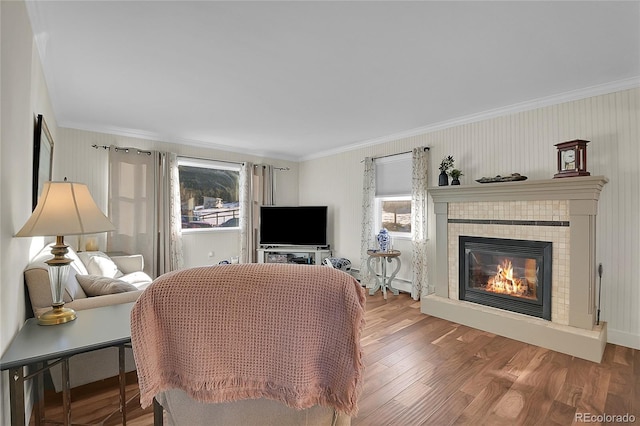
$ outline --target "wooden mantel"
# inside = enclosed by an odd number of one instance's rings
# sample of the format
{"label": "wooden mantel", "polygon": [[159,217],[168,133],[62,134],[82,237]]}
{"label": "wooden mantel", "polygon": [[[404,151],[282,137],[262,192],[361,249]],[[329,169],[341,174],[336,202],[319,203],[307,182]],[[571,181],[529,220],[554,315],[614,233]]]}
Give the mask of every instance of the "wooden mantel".
{"label": "wooden mantel", "polygon": [[588,176],[586,177],[575,177],[540,180],[529,180],[510,182],[487,183],[483,184],[477,183],[469,185],[432,187],[427,190],[432,197],[434,203],[451,202],[494,201],[558,200],[598,200],[602,188],[609,180],[603,176]]}

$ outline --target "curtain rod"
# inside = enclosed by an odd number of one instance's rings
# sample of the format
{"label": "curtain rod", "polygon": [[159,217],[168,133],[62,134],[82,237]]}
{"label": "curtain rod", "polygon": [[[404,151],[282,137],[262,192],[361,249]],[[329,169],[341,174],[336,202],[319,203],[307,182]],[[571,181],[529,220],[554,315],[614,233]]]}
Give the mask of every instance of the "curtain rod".
{"label": "curtain rod", "polygon": [[[412,150],[408,151],[391,154],[374,157],[371,158],[373,159],[379,159],[394,156],[406,154],[411,153],[414,151]],[[426,151],[430,150],[430,147],[422,147],[423,150]],[[360,161],[361,163],[364,162],[364,159]]]}
{"label": "curtain rod", "polygon": [[223,163],[227,163],[236,165],[240,165],[244,163],[245,162],[239,161],[220,160],[209,158],[199,157],[180,155],[177,156],[180,158],[190,159],[197,160],[210,161]]}
{"label": "curtain rod", "polygon": [[[117,152],[121,150],[127,153],[131,150],[135,150],[137,154],[143,154],[141,153],[147,154],[149,157],[152,153],[151,151],[147,151],[136,148],[128,147],[122,147],[114,146],[114,151]],[[95,144],[91,146],[96,149],[102,148],[106,150],[110,150],[112,146],[102,145],[97,145]]]}
{"label": "curtain rod", "polygon": [[[213,161],[232,164],[244,164],[244,162],[231,161],[225,160],[216,160],[208,158],[188,156],[178,155],[178,157],[197,160]],[[144,154],[151,155],[151,151],[146,151],[135,148],[127,147],[120,147],[114,146],[114,151],[118,152],[120,150],[124,150],[127,154],[131,150],[136,150],[136,154],[146,153]],[[96,149],[102,148],[106,150],[110,150],[112,146],[103,145],[99,145],[93,144],[92,147]],[[288,167],[272,167],[276,170],[283,171],[288,171],[291,169]],[[257,164],[253,166],[258,166]]]}
{"label": "curtain rod", "polygon": [[[277,167],[273,166],[274,171],[275,170],[282,171],[288,171],[291,169],[288,167]],[[256,166],[258,166],[257,164]]]}
{"label": "curtain rod", "polygon": [[[220,160],[216,160],[208,158],[198,157],[187,156],[179,155],[178,157],[197,160],[212,161],[226,163],[238,165],[239,164],[244,164],[245,162],[246,161],[237,162],[239,161]],[[287,167],[286,167],[274,167],[275,170],[280,170],[287,171],[291,169]],[[254,164],[254,167],[259,166],[259,164]]]}

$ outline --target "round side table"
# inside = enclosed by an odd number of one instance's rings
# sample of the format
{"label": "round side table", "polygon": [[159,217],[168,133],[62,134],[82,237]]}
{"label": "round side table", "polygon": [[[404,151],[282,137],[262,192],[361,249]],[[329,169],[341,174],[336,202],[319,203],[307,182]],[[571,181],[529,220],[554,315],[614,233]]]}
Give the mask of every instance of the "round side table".
{"label": "round side table", "polygon": [[[376,279],[376,286],[370,290],[369,294],[372,295],[381,287],[384,299],[388,298],[386,292],[387,288],[395,295],[399,294],[398,290],[392,287],[392,282],[400,269],[401,265],[400,256],[401,252],[398,250],[381,251],[375,250],[368,250],[367,253],[369,256],[367,263],[368,270]],[[381,259],[382,263],[382,269],[380,277],[373,267],[372,264],[375,259]],[[395,261],[395,268],[390,276],[387,276],[387,263],[391,263]]]}

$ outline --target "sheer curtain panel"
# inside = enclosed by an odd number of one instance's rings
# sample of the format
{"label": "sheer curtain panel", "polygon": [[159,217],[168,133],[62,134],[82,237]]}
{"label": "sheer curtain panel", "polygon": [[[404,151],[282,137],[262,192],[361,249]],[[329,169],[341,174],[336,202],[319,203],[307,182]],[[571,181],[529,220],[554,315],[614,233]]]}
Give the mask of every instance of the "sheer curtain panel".
{"label": "sheer curtain panel", "polygon": [[412,225],[412,269],[413,271],[411,295],[413,299],[419,300],[422,294],[426,294],[428,285],[427,274],[427,199],[428,177],[427,179],[429,151],[423,147],[413,148],[412,155],[412,204],[411,209],[412,213],[411,217]]}
{"label": "sheer curtain panel", "polygon": [[117,230],[108,234],[107,247],[109,251],[140,254],[144,255],[145,271],[154,278],[171,270],[180,268],[182,264],[179,194],[175,156],[171,154],[110,147],[109,154],[109,216]]}
{"label": "sheer curtain panel", "polygon": [[376,177],[374,160],[370,157],[365,157],[364,162],[363,190],[362,209],[361,238],[360,280],[362,284],[369,288],[373,288],[375,283],[373,275],[368,270],[367,265],[368,257],[367,250],[376,247],[376,243],[374,229],[375,224],[374,219],[375,214],[374,209],[376,184],[375,183]]}
{"label": "sheer curtain panel", "polygon": [[182,236],[181,211],[177,154],[173,153],[159,153],[158,198],[157,212],[158,230],[157,238],[158,252],[158,275],[183,268]]}
{"label": "sheer curtain panel", "polygon": [[249,162],[242,163],[240,174],[240,203],[241,207],[240,220],[240,263],[247,263],[256,262],[258,243],[258,230],[260,205],[273,205],[275,201],[274,193],[275,189],[273,170],[273,166],[260,164],[256,165]]}
{"label": "sheer curtain panel", "polygon": [[259,164],[254,166],[254,175],[257,181],[257,187],[261,188],[258,198],[261,205],[274,205],[275,201],[275,188],[274,169],[273,165]]}
{"label": "sheer curtain panel", "polygon": [[240,231],[240,263],[248,263],[252,262],[254,257],[252,253],[255,249],[255,244],[254,223],[252,211],[253,199],[253,164],[249,162],[245,162],[241,164],[239,185],[240,187],[240,217],[239,221]]}
{"label": "sheer curtain panel", "polygon": [[116,231],[109,233],[107,240],[107,247],[109,251],[143,255],[145,263],[144,271],[153,277],[157,276],[156,259],[157,259],[155,207],[157,203],[155,180],[158,166],[157,157],[150,153],[137,154],[126,150],[111,147],[109,151],[109,218],[116,227]]}

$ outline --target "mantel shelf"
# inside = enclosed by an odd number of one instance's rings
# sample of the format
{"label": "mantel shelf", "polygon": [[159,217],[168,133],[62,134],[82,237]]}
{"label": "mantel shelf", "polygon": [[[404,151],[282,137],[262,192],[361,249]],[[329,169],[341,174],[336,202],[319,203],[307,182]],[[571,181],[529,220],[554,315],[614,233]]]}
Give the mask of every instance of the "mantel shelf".
{"label": "mantel shelf", "polygon": [[435,203],[489,201],[516,201],[539,200],[598,200],[602,188],[609,180],[603,176],[584,176],[541,180],[489,183],[484,184],[476,183],[468,185],[431,187],[427,189]]}

